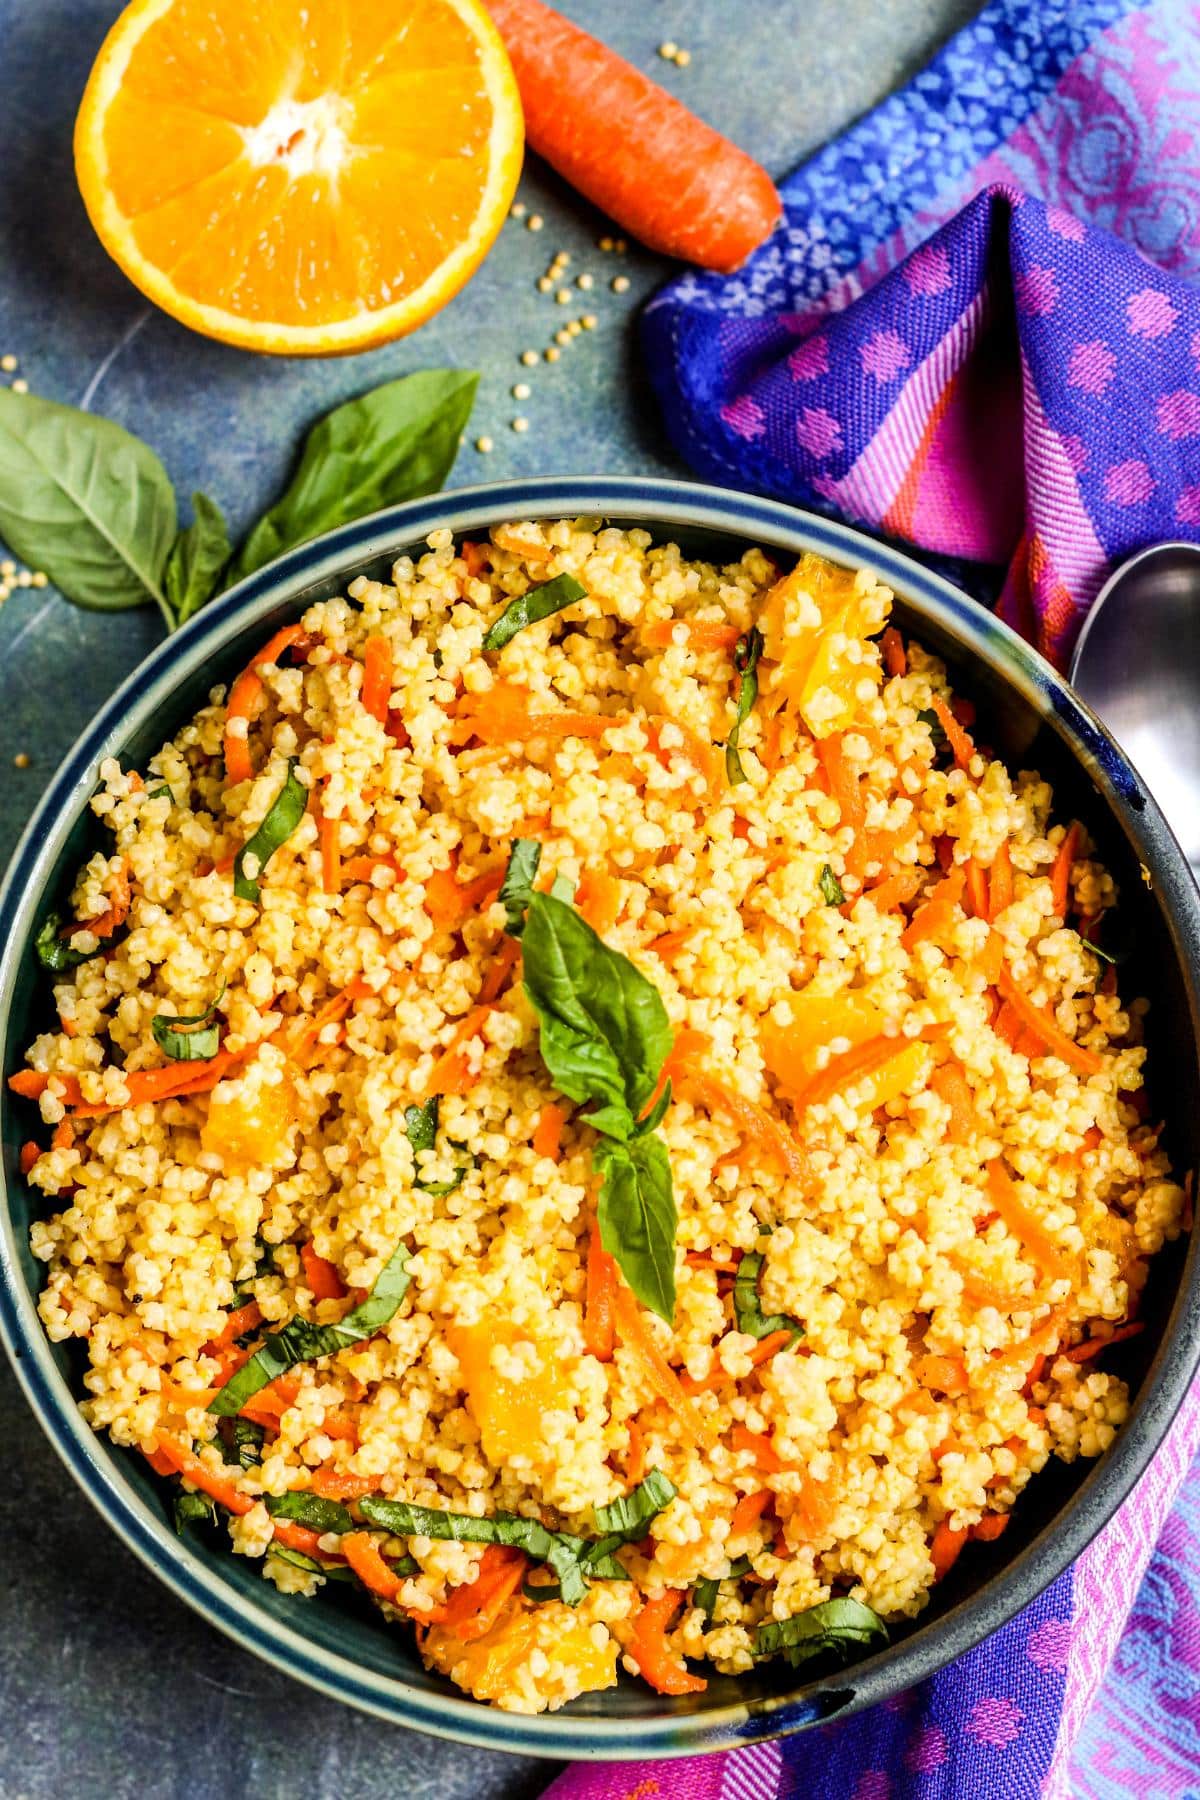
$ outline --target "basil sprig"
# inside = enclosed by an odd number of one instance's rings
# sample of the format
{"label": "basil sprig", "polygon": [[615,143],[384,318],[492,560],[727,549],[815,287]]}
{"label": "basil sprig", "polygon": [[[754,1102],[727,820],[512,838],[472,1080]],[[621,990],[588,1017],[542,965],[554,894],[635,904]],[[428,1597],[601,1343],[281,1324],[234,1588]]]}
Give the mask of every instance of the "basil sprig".
{"label": "basil sprig", "polygon": [[572,575],[564,573],[532,589],[509,603],[487,632],[483,641],[484,652],[499,651],[520,631],[555,614],[587,596],[588,590]]}
{"label": "basil sprig", "polygon": [[748,780],[739,753],[740,730],[755,705],[758,695],[757,667],[765,644],[762,634],[757,628],[753,628],[737,640],[733,657],[734,667],[740,678],[734,721],[726,745],[726,765],[727,779],[732,786]]}
{"label": "basil sprig", "polygon": [[[284,783],[256,832],[237,854],[234,865],[234,893],[239,898],[258,903],[260,898],[259,881],[270,858],[297,828],[307,808],[309,795],[307,788],[299,782],[295,774],[298,758],[289,758]],[[257,858],[258,874],[252,878],[245,873],[245,861],[249,855]]]}
{"label": "basil sprig", "polygon": [[827,863],[822,866],[819,876],[819,885],[823,900],[829,906],[840,906],[846,902],[846,894],[828,862]]}
{"label": "basil sprig", "polygon": [[216,503],[203,493],[193,495],[193,523],[180,532],[172,482],[158,456],[137,437],[103,417],[8,388],[0,389],[0,539],[30,566],[44,570],[67,599],[84,608],[115,611],[154,601],[169,631],[184,622],[217,593],[300,542],[382,507],[440,489],[453,464],[478,384],[477,374],[450,369],[424,371],[391,382],[335,408],[309,431],[295,476],[284,495],[255,525],[232,566],[226,524]]}
{"label": "basil sprig", "polygon": [[35,954],[40,965],[51,973],[63,973],[103,954],[115,942],[115,935],[98,941],[95,949],[86,952],[72,948],[72,937],[88,929],[86,921],[81,921],[69,936],[63,937],[63,918],[58,912],[50,912],[37,933],[34,944]]}
{"label": "basil sprig", "polygon": [[765,1257],[759,1253],[743,1255],[738,1266],[733,1293],[734,1310],[738,1331],[759,1340],[780,1331],[788,1330],[797,1338],[805,1336],[805,1328],[794,1318],[785,1314],[765,1315],[762,1311],[757,1287]]}
{"label": "basil sprig", "polygon": [[217,1416],[235,1416],[254,1394],[298,1364],[332,1354],[372,1336],[386,1326],[399,1308],[411,1281],[407,1271],[409,1251],[401,1244],[385,1264],[367,1298],[335,1324],[319,1325],[297,1316],[279,1331],[268,1334],[263,1344],[217,1393],[207,1410]]}
{"label": "basil sprig", "polygon": [[[440,1101],[438,1096],[434,1096],[422,1105],[410,1105],[405,1112],[406,1133],[413,1152],[414,1166],[419,1153],[434,1148],[438,1127]],[[459,1166],[450,1180],[442,1182],[427,1182],[418,1174],[414,1174],[414,1186],[433,1197],[442,1197],[454,1191],[463,1183],[471,1164]]]}
{"label": "basil sprig", "polygon": [[793,1668],[827,1652],[835,1655],[844,1663],[875,1644],[886,1644],[889,1640],[886,1625],[872,1609],[852,1598],[839,1598],[820,1603],[788,1619],[764,1621],[757,1629],[752,1651],[754,1658],[761,1659],[781,1654]]}
{"label": "basil sprig", "polygon": [[[672,1041],[671,1027],[658,989],[625,957],[608,946],[565,899],[531,891],[527,840],[519,840],[510,859],[514,907],[524,898],[523,957],[524,989],[539,1018],[541,1057],[557,1089],[573,1101],[594,1105],[583,1120],[601,1135],[591,1154],[602,1179],[597,1214],[603,1247],[616,1258],[632,1290],[642,1302],[670,1323],[674,1316],[676,1211],[667,1149],[655,1131],[669,1101],[669,1084],[649,1117],[642,1117],[656,1090]],[[513,860],[522,857],[520,887]]]}
{"label": "basil sprig", "polygon": [[151,1022],[153,1035],[158,1046],[169,1059],[183,1061],[209,1060],[216,1055],[219,1048],[219,1026],[216,1022],[219,1003],[225,991],[225,983],[208,1009],[196,1015],[173,1015],[155,1014]]}

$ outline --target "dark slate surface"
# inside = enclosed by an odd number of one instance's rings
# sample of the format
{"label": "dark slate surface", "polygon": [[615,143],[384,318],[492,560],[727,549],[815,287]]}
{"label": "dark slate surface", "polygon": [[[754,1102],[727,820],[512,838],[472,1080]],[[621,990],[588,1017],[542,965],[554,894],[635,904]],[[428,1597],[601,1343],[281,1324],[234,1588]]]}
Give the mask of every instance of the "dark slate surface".
{"label": "dark slate surface", "polygon": [[[303,426],[337,400],[411,368],[453,363],[485,371],[475,418],[452,480],[455,485],[525,473],[680,472],[650,410],[631,344],[635,305],[669,270],[636,248],[620,261],[595,248],[606,225],[539,166],[526,171],[520,197],[547,222],[539,234],[511,221],[483,270],[457,300],[415,337],[357,359],[303,363],[253,357],[197,338],[147,306],[100,251],[82,211],[71,173],[71,122],[88,66],[117,8],[110,0],[0,0],[0,355],[12,351],[36,391],[110,414],[154,443],[183,493],[202,485],[244,526],[279,488]],[[0,1371],[0,1435],[9,1453],[0,1495],[0,1792],[9,1800],[59,1800],[78,1791],[117,1800],[222,1800],[239,1791],[267,1800],[309,1795],[388,1800],[393,1796],[516,1800],[540,1791],[550,1767],[439,1743],[368,1719],[310,1693],[239,1651],[165,1593],[109,1534],[64,1476],[6,1369]],[[563,10],[599,32],[781,173],[917,69],[940,40],[977,10],[970,0],[575,0]],[[101,701],[157,639],[160,627],[151,610],[106,616],[77,612],[50,591],[20,590],[0,610],[0,855],[6,856],[52,769]],[[517,355],[586,309],[601,320],[551,367],[523,370]],[[555,252],[565,248],[596,285],[567,308],[533,285]],[[693,52],[687,71],[658,60],[655,47],[670,38]],[[535,391],[518,404],[508,389],[525,378]],[[508,429],[517,412],[532,422],[524,437]],[[622,271],[632,284],[621,298],[608,285]],[[490,456],[472,448],[484,431],[496,443]]]}

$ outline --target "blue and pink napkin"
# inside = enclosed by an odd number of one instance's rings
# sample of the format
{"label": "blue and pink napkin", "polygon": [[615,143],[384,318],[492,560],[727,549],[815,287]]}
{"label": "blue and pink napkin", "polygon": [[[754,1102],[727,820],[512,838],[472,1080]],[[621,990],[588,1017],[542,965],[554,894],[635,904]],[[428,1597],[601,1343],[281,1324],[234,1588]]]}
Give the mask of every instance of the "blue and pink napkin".
{"label": "blue and pink napkin", "polygon": [[[1200,286],[1200,73],[1200,7],[1180,0],[995,0],[905,88],[784,183],[785,222],[737,275],[689,274],[656,296],[643,319],[647,361],[675,444],[699,475],[829,512],[912,545],[998,595],[1001,613],[1061,664],[1113,560],[1163,538],[1200,539]],[[1200,1468],[1200,1394],[1195,1394],[1128,1502],[1080,1559],[1020,1616],[957,1664],[891,1704],[784,1741],[691,1760],[577,1768],[552,1785],[554,1800],[966,1800],[1197,1800],[1200,1795]]]}

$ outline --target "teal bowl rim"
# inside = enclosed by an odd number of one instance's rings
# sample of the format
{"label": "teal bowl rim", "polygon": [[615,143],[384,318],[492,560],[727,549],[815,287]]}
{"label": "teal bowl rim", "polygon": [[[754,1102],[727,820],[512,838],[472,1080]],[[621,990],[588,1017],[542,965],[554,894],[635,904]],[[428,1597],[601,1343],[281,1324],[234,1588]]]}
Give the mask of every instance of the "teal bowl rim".
{"label": "teal bowl rim", "polygon": [[[1125,1498],[1164,1436],[1200,1361],[1200,1330],[1181,1330],[1200,1321],[1200,1261],[1193,1241],[1158,1352],[1118,1439],[1044,1530],[982,1588],[912,1636],[848,1671],[751,1703],[612,1720],[563,1712],[530,1718],[501,1712],[467,1699],[424,1693],[315,1647],[302,1633],[242,1602],[125,1482],[115,1452],[82,1422],[73,1392],[55,1364],[16,1260],[15,1234],[6,1195],[0,1226],[0,1334],[34,1413],[74,1479],[128,1548],[177,1596],[243,1647],[318,1690],[395,1723],[484,1748],[558,1758],[627,1760],[717,1751],[788,1734],[889,1698],[970,1650],[1024,1607],[1072,1562]],[[1200,897],[1185,859],[1160,812],[1112,738],[1055,671],[1013,631],[953,586],[891,547],[835,522],[768,500],[689,483],[649,477],[546,477],[456,490],[379,512],[302,546],[237,585],[155,649],[121,686],[63,760],[17,847],[0,892],[0,1038],[5,1072],[15,1057],[7,1036],[18,959],[27,953],[47,880],[73,823],[95,787],[100,761],[118,753],[138,722],[167,702],[179,681],[222,650],[249,621],[320,583],[337,593],[342,572],[368,558],[400,555],[438,527],[469,534],[505,519],[596,515],[662,530],[707,529],[795,554],[807,549],[875,569],[900,597],[1021,694],[1057,734],[1099,789],[1148,869],[1185,975],[1192,1039],[1200,1044]]]}

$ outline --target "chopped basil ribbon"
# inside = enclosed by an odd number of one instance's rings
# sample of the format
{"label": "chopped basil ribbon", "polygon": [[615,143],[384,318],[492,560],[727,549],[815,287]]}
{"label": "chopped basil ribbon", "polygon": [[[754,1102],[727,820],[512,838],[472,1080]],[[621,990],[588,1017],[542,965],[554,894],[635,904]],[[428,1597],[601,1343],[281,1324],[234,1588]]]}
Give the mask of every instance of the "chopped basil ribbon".
{"label": "chopped basil ribbon", "polygon": [[[308,805],[308,789],[299,782],[295,774],[298,758],[290,758],[284,783],[256,832],[237,854],[234,866],[234,892],[237,897],[257,903],[260,898],[259,881],[270,858],[293,833],[303,817]],[[251,878],[244,873],[245,860],[252,855],[257,862],[257,875]]]}
{"label": "chopped basil ribbon", "polygon": [[736,1275],[733,1296],[737,1330],[758,1340],[783,1330],[791,1331],[797,1338],[805,1335],[804,1327],[790,1315],[763,1315],[759,1298],[758,1285],[764,1260],[763,1254],[755,1253],[742,1256]]}
{"label": "chopped basil ribbon", "polygon": [[734,667],[740,678],[734,723],[726,745],[726,769],[728,781],[732,786],[748,780],[739,753],[740,730],[755,705],[758,695],[757,666],[764,647],[763,636],[757,628],[753,628],[737,640],[733,657]]}
{"label": "chopped basil ribbon", "polygon": [[946,745],[947,741],[945,730],[936,712],[932,709],[922,709],[917,712],[917,719],[928,726],[934,750],[940,750]]}
{"label": "chopped basil ribbon", "polygon": [[206,1495],[199,1492],[180,1492],[175,1496],[173,1509],[176,1534],[182,1537],[185,1524],[202,1521],[216,1524],[217,1514],[215,1502]]}
{"label": "chopped basil ribbon", "polygon": [[740,1579],[751,1571],[752,1565],[750,1557],[744,1556],[731,1563],[723,1577],[703,1579],[694,1584],[692,1591],[692,1603],[701,1611],[706,1626],[711,1622],[723,1582]]}
{"label": "chopped basil ribbon", "polygon": [[594,1514],[596,1523],[602,1535],[584,1554],[584,1563],[590,1569],[611,1561],[611,1553],[622,1545],[638,1541],[645,1536],[650,1522],[671,1503],[678,1491],[668,1477],[657,1469],[652,1469],[640,1483],[627,1494],[606,1506],[597,1507]]}
{"label": "chopped basil ribbon", "polygon": [[233,1417],[221,1419],[218,1428],[218,1439],[223,1459],[226,1464],[248,1469],[258,1466],[261,1461],[261,1448],[265,1438],[265,1431],[263,1427],[251,1421]]}
{"label": "chopped basil ribbon", "polygon": [[1112,966],[1116,966],[1120,960],[1118,956],[1103,949],[1086,937],[1081,937],[1081,944],[1104,962]]}
{"label": "chopped basil ribbon", "polygon": [[483,640],[483,649],[487,652],[500,650],[520,631],[527,626],[544,620],[587,596],[588,591],[575,577],[564,573],[512,600],[491,626]]}
{"label": "chopped basil ribbon", "polygon": [[156,1014],[152,1020],[152,1030],[156,1042],[168,1059],[183,1061],[208,1060],[217,1054],[219,1047],[219,1025],[215,1022],[218,1005],[226,989],[223,982],[220,992],[205,1011],[196,1015],[172,1015]]}
{"label": "chopped basil ribbon", "polygon": [[324,1564],[303,1552],[273,1540],[268,1549],[268,1554],[278,1560],[298,1568],[310,1574],[324,1575],[329,1571],[330,1565]]}
{"label": "chopped basil ribbon", "polygon": [[506,910],[506,930],[510,936],[519,938],[524,928],[524,914],[533,892],[533,886],[540,862],[542,847],[537,839],[518,839],[513,842],[498,898]]}
{"label": "chopped basil ribbon", "polygon": [[[439,1097],[435,1096],[422,1105],[411,1105],[406,1109],[405,1118],[406,1132],[413,1152],[414,1164],[419,1153],[434,1148],[438,1126]],[[451,1180],[444,1182],[425,1182],[418,1173],[414,1175],[414,1186],[434,1197],[442,1197],[454,1191],[460,1186],[473,1163],[459,1166]]]}
{"label": "chopped basil ribbon", "polygon": [[148,801],[166,796],[174,805],[174,798],[173,791],[169,785],[164,782],[154,789],[148,792],[145,797]]}
{"label": "chopped basil ribbon", "polygon": [[291,1491],[279,1496],[267,1495],[263,1499],[270,1515],[292,1521],[321,1534],[328,1533],[343,1534],[355,1528],[349,1511],[339,1502],[305,1491]]}
{"label": "chopped basil ribbon", "polygon": [[221,1388],[207,1410],[217,1416],[235,1416],[252,1396],[295,1365],[326,1356],[371,1337],[389,1322],[401,1304],[410,1282],[407,1270],[409,1251],[401,1244],[386,1263],[367,1298],[335,1324],[320,1325],[296,1316],[278,1332],[268,1334],[262,1347]]}
{"label": "chopped basil ribbon", "polygon": [[827,1652],[847,1663],[857,1651],[888,1642],[888,1632],[883,1622],[872,1609],[851,1598],[839,1598],[820,1603],[791,1618],[765,1621],[757,1628],[752,1653],[756,1659],[782,1654],[792,1668]]}
{"label": "chopped basil ribbon", "polygon": [[98,942],[94,950],[82,951],[71,948],[71,940],[73,936],[88,929],[86,921],[79,922],[68,937],[62,937],[63,923],[61,914],[52,911],[46,918],[35,939],[34,948],[37,959],[42,967],[53,973],[61,973],[74,968],[104,953],[115,940],[115,934]]}
{"label": "chopped basil ribbon", "polygon": [[557,1089],[572,1101],[595,1104],[583,1120],[601,1135],[591,1154],[602,1179],[597,1214],[603,1248],[614,1256],[638,1299],[670,1323],[674,1317],[676,1209],[667,1150],[655,1131],[670,1100],[668,1088],[647,1117],[642,1116],[655,1095],[673,1035],[659,990],[625,957],[609,947],[564,898],[530,891],[526,901],[522,942],[525,991],[539,1018],[541,1057]]}
{"label": "chopped basil ribbon", "polygon": [[846,895],[839,881],[828,863],[822,866],[819,877],[820,890],[825,903],[830,906],[837,906],[845,903]]}

